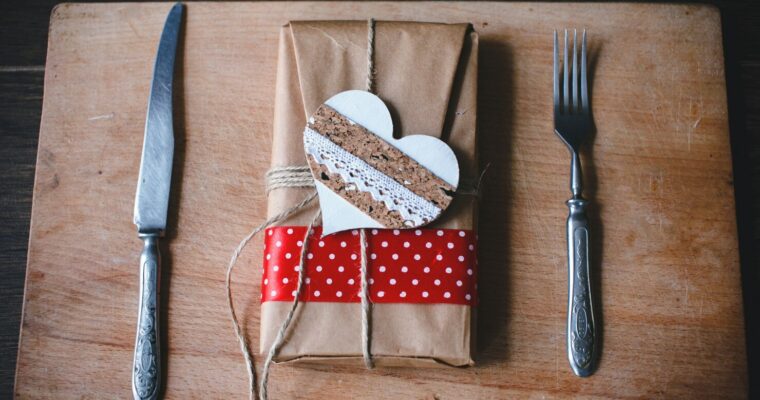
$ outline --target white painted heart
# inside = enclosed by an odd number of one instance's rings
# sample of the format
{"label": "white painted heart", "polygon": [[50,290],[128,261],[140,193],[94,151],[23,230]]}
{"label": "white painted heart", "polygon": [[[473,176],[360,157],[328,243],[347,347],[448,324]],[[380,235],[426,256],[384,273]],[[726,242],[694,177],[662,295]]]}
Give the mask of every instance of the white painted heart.
{"label": "white painted heart", "polygon": [[366,91],[352,90],[334,95],[312,115],[304,131],[304,147],[317,188],[322,216],[324,234],[359,228],[413,228],[428,224],[440,216],[449,205],[459,180],[459,167],[454,153],[442,140],[426,135],[414,135],[394,140],[392,119],[387,107],[380,98]]}

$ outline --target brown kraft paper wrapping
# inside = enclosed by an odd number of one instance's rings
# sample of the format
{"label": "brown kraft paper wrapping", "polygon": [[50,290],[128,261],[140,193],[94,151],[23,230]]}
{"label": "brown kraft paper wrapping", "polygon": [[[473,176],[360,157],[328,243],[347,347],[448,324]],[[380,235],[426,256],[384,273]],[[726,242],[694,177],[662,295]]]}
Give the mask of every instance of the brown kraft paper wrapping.
{"label": "brown kraft paper wrapping", "polygon": [[[460,187],[473,184],[478,174],[476,143],[477,78],[478,35],[466,24],[448,24],[378,21],[375,26],[375,93],[388,105],[394,120],[394,135],[428,134],[446,141],[457,155],[460,169]],[[345,90],[365,89],[367,74],[367,21],[306,21],[291,23],[281,29],[276,89],[271,166],[306,165],[302,135],[308,117],[331,96]],[[446,304],[374,304],[371,316],[371,352],[376,365],[473,365],[475,309],[469,306]],[[362,365],[361,336],[361,306],[357,303],[301,302],[275,361],[326,361]],[[476,230],[476,200],[474,196],[457,195],[442,216],[428,227]],[[260,349],[263,354],[268,351],[290,307],[290,302],[267,301],[262,304]],[[268,198],[268,217],[273,216],[303,200],[314,189],[282,188],[271,191]],[[315,203],[279,224],[308,226],[319,206]]]}

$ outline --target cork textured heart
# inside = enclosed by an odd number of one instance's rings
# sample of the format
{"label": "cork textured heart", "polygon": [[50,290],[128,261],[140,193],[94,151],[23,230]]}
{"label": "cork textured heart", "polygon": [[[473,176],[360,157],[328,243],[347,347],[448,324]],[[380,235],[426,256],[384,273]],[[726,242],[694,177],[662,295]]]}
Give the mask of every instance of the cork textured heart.
{"label": "cork textured heart", "polygon": [[304,132],[304,146],[310,168],[316,183],[323,218],[323,234],[358,228],[412,228],[426,225],[438,218],[449,205],[459,181],[459,167],[453,151],[441,140],[427,135],[414,135],[394,140],[392,119],[387,107],[381,99],[367,91],[353,90],[337,94],[321,105],[309,120]]}

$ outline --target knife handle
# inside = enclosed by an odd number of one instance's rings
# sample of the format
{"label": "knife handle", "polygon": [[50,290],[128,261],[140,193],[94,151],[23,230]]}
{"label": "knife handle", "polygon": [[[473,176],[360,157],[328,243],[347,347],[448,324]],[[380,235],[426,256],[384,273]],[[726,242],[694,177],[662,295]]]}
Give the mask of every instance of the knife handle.
{"label": "knife handle", "polygon": [[140,233],[140,237],[144,243],[140,259],[140,288],[139,311],[132,374],[132,391],[135,400],[153,400],[158,398],[161,376],[159,321],[159,291],[160,253],[158,245],[159,233]]}
{"label": "knife handle", "polygon": [[566,202],[570,212],[567,221],[568,269],[568,301],[567,344],[568,360],[575,374],[582,377],[592,375],[595,362],[597,350],[597,339],[589,272],[589,239],[588,220],[586,214],[587,201],[579,196],[575,196]]}

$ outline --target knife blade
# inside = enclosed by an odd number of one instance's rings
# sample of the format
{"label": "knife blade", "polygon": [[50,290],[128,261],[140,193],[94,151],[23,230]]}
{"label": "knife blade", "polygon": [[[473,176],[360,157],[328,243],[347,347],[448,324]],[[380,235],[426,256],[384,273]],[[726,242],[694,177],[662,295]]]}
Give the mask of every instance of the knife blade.
{"label": "knife blade", "polygon": [[140,291],[138,311],[138,320],[132,374],[132,390],[134,399],[139,400],[157,399],[161,389],[161,356],[159,327],[160,257],[158,238],[163,235],[166,228],[174,147],[174,140],[172,106],[174,65],[184,5],[177,3],[169,11],[158,45],[149,97],[141,160],[135,199],[134,220],[139,236],[143,241],[143,248],[140,258]]}

